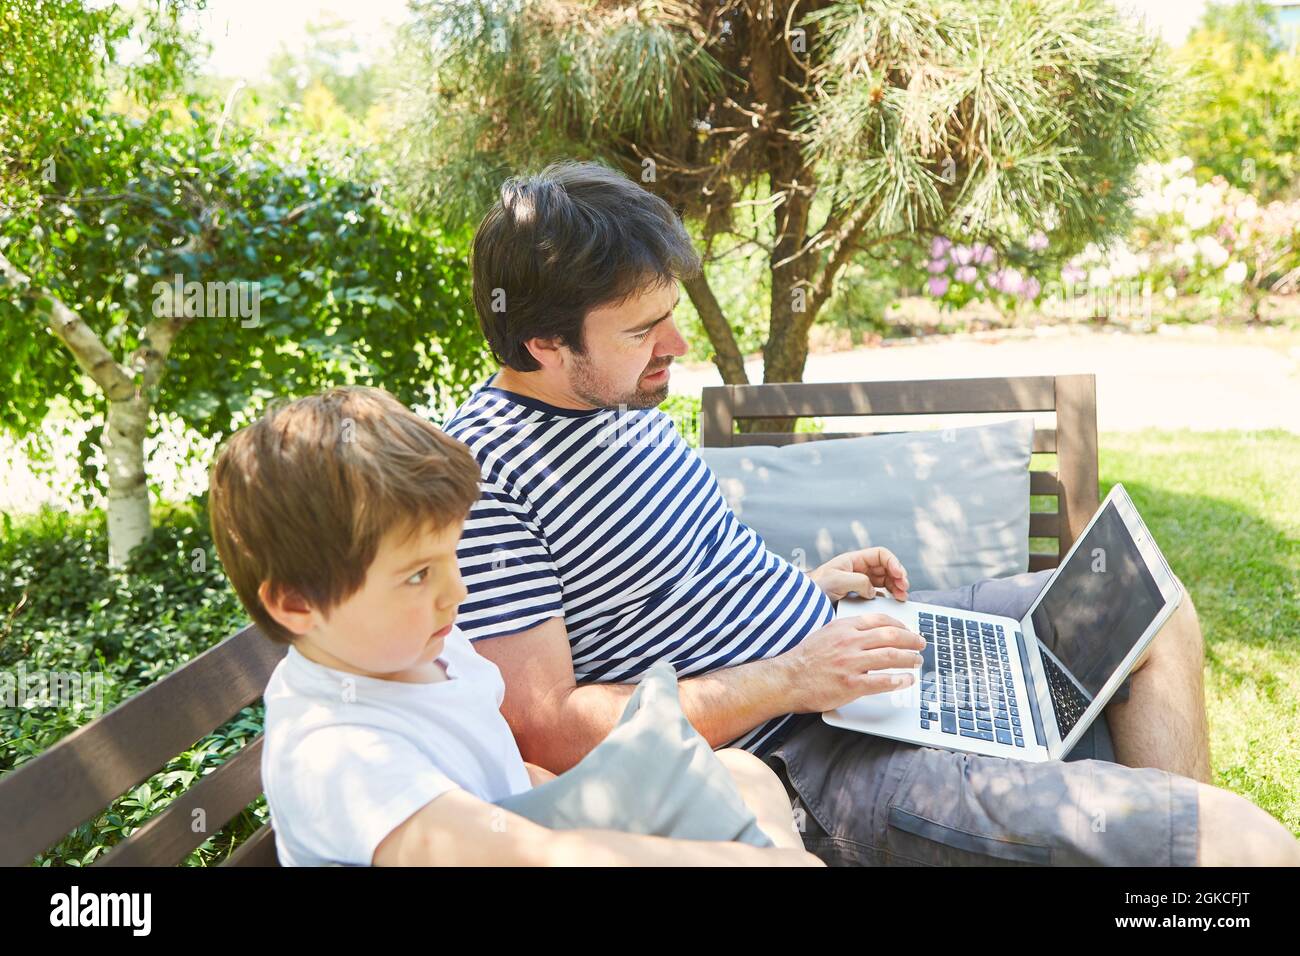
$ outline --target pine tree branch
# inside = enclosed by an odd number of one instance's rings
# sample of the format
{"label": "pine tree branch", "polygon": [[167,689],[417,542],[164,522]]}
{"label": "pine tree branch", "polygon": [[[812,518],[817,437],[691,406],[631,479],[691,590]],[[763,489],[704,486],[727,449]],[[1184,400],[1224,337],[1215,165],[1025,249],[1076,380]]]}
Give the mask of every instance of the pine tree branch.
{"label": "pine tree branch", "polygon": [[[821,306],[829,299],[836,277],[851,256],[859,247],[859,239],[875,211],[871,204],[863,204],[846,217],[840,224],[834,237],[826,263],[819,274],[812,281],[812,307],[804,314],[808,317],[801,323],[809,328]],[[893,237],[873,237],[873,243]]]}

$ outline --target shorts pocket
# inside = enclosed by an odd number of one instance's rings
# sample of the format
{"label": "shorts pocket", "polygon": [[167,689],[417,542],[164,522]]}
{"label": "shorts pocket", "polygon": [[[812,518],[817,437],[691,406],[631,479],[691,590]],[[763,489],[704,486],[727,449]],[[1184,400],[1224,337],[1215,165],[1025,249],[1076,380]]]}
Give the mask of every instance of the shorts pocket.
{"label": "shorts pocket", "polygon": [[905,810],[893,804],[888,809],[888,825],[891,831],[901,831],[929,843],[920,845],[906,838],[896,839],[892,832],[889,841],[891,849],[899,850],[936,865],[986,865],[1002,861],[1012,864],[1051,865],[1051,848],[1047,846],[1009,841],[986,836],[947,826]]}

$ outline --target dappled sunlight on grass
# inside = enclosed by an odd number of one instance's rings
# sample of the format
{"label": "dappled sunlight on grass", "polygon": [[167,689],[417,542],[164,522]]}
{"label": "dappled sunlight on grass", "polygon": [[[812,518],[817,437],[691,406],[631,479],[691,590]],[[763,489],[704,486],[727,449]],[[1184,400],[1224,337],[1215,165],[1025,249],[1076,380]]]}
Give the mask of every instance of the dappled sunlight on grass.
{"label": "dappled sunlight on grass", "polygon": [[1117,480],[1125,484],[1172,566],[1193,596],[1206,642],[1206,689],[1215,782],[1252,800],[1300,835],[1300,596],[1300,437],[1282,431],[1197,433],[1148,431],[1128,434],[1102,434],[1100,460],[1103,496]]}

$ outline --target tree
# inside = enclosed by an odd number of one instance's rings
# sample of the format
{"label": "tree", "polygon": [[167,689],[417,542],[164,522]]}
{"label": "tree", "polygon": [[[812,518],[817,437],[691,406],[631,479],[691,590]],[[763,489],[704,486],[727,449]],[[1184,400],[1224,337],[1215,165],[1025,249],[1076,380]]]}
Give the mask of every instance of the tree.
{"label": "tree", "polygon": [[1187,77],[1178,126],[1177,153],[1192,157],[1205,176],[1220,175],[1233,185],[1251,192],[1265,200],[1294,198],[1300,169],[1300,57],[1294,49],[1282,49],[1273,32],[1270,9],[1264,4],[1257,2],[1210,6],[1199,27],[1176,53],[1176,61]]}
{"label": "tree", "polygon": [[1240,65],[1240,59],[1252,50],[1258,50],[1269,54],[1278,52],[1281,46],[1274,25],[1271,5],[1263,0],[1237,0],[1237,2],[1210,2],[1203,13],[1196,32],[1217,35],[1230,44],[1233,52],[1235,65]]}
{"label": "tree", "polygon": [[[323,159],[302,139],[283,153],[268,139],[222,119],[220,104],[192,97],[179,118],[162,108],[141,119],[106,110],[85,87],[85,104],[50,137],[50,131],[24,125],[31,117],[5,116],[8,127],[29,130],[36,148],[6,156],[0,224],[0,373],[9,381],[0,426],[19,436],[39,431],[55,395],[65,397],[83,418],[105,417],[92,437],[106,455],[110,562],[120,566],[151,531],[144,438],[162,416],[178,416],[206,437],[225,435],[273,395],[290,395],[340,382],[380,383],[408,402],[448,403],[468,391],[484,359],[468,299],[463,237],[446,236],[433,222],[408,219],[388,204],[364,162]],[[75,3],[63,10],[84,23]],[[69,68],[52,53],[45,63]],[[6,100],[1,111],[26,106]]]}
{"label": "tree", "polygon": [[332,14],[327,13],[305,27],[307,41],[302,52],[289,51],[283,44],[271,59],[268,68],[272,88],[281,102],[301,101],[312,87],[325,87],[343,110],[354,120],[362,121],[381,98],[386,80],[385,65],[365,62],[362,49],[353,34],[349,23]]}
{"label": "tree", "polygon": [[637,3],[521,0],[418,0],[409,44],[424,64],[404,96],[404,153],[420,199],[469,220],[483,210],[503,177],[564,157],[596,158],[626,172],[669,201],[692,225],[705,249],[705,274],[684,284],[713,346],[714,360],[726,383],[748,381],[736,337],[709,282],[709,265],[739,249],[763,248],[771,289],[764,359],[764,381],[798,381],[808,353],[808,333],[846,264],[860,254],[942,233],[997,243],[1044,225],[1067,250],[1109,237],[1123,228],[1136,165],[1160,143],[1162,99],[1168,91],[1158,41],[1134,29],[1106,0],[872,0],[797,4],[760,0],[645,0]]}

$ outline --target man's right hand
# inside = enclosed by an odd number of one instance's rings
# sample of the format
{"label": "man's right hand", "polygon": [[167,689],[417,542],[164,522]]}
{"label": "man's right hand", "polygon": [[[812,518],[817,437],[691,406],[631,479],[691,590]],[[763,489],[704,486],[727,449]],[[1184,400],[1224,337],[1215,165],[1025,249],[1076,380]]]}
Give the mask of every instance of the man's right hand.
{"label": "man's right hand", "polygon": [[811,713],[832,710],[862,696],[891,691],[915,682],[912,674],[882,674],[876,672],[890,668],[914,668],[920,665],[924,639],[897,620],[884,614],[872,613],[858,616],[838,618],[807,637],[793,649],[777,658],[786,666],[794,713]]}

